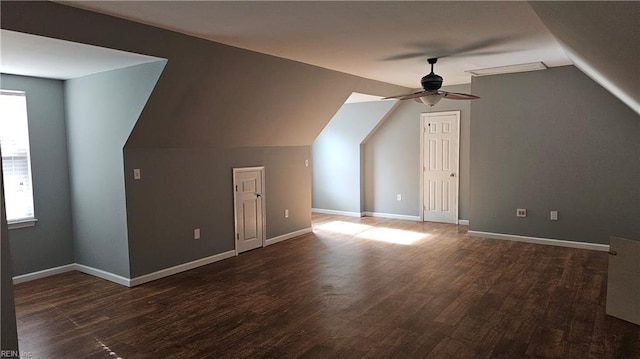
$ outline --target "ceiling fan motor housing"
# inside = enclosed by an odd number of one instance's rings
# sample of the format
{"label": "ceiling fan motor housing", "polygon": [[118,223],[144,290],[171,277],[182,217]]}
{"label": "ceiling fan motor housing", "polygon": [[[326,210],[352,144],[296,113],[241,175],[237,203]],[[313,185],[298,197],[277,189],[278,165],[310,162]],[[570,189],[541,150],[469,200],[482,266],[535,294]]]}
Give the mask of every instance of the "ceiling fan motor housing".
{"label": "ceiling fan motor housing", "polygon": [[427,75],[421,78],[421,84],[425,91],[436,90],[437,90],[441,88],[443,82],[443,78],[435,73],[432,72]]}

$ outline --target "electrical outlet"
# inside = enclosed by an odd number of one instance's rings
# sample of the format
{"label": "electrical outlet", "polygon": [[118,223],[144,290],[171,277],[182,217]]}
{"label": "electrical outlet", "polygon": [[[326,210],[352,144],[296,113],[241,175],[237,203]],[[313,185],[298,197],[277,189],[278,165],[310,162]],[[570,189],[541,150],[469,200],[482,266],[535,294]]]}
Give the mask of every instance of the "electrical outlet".
{"label": "electrical outlet", "polygon": [[558,219],[558,211],[551,211],[550,214],[550,220],[555,221],[559,220]]}
{"label": "electrical outlet", "polygon": [[133,170],[134,178],[134,180],[140,180],[141,178],[141,170],[137,168]]}
{"label": "electrical outlet", "polygon": [[516,213],[517,217],[526,217],[527,215],[527,210],[525,209],[518,208]]}
{"label": "electrical outlet", "polygon": [[402,199],[402,195],[401,194],[397,194],[397,201],[401,201]]}
{"label": "electrical outlet", "polygon": [[201,237],[200,229],[199,228],[195,228],[197,229],[194,229],[193,233],[194,239],[200,239]]}
{"label": "electrical outlet", "polygon": [[284,217],[287,218],[289,218],[289,210],[287,209],[285,209],[284,213]]}
{"label": "electrical outlet", "polygon": [[309,160],[307,159],[305,159],[305,167],[308,167],[309,165]]}

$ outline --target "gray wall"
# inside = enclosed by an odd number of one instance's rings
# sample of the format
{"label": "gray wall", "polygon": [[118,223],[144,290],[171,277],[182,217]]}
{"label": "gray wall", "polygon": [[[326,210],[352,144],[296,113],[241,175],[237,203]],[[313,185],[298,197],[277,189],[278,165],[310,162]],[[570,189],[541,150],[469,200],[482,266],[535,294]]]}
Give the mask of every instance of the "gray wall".
{"label": "gray wall", "polygon": [[2,74],[0,78],[2,89],[26,91],[27,101],[35,214],[38,221],[34,227],[9,230],[9,235],[13,257],[13,275],[19,275],[68,264],[74,262],[68,164],[67,143],[65,128],[64,90],[62,81],[56,80]]}
{"label": "gray wall", "polygon": [[[353,91],[385,96],[404,92],[408,89],[296,62],[215,43],[173,32],[49,2],[2,2],[1,26],[6,29],[144,54],[169,59],[165,69],[126,143],[124,155],[128,180],[131,169],[140,167],[144,172],[156,166],[165,171],[158,176],[173,178],[170,168],[160,166],[165,159],[174,157],[176,149],[210,150],[221,163],[209,163],[210,155],[182,159],[190,164],[185,168],[194,176],[204,178],[230,175],[229,160],[235,161],[236,151],[244,152],[241,163],[259,164],[266,161],[265,152],[274,157],[270,168],[282,168],[282,178],[298,172],[285,167],[293,155],[282,148],[295,147],[307,148]],[[75,160],[95,166],[90,153],[76,153],[70,131],[70,145],[73,211],[77,213],[79,205],[89,211],[88,218],[78,216],[75,231],[77,261],[123,276],[130,274],[125,269],[126,238],[123,232],[125,189],[116,188],[117,176],[124,182],[122,168],[100,174],[86,171],[82,176],[75,174]],[[164,245],[155,228],[131,223],[152,223],[158,209],[149,201],[136,202],[128,198],[144,197],[145,187],[127,185],[128,246],[131,252],[131,274],[135,276],[183,261],[205,257],[227,248],[225,244],[207,245],[205,253],[191,245],[174,252],[175,244]],[[225,183],[210,190],[224,203],[208,204],[201,203],[201,194],[183,190],[178,184],[172,182],[171,192],[182,193],[187,199],[176,198],[172,200],[177,206],[164,209],[160,216],[182,218],[182,200],[197,204],[192,213],[211,213],[211,208],[219,208],[232,213],[233,204]],[[309,213],[311,181],[309,175],[275,182],[274,190],[286,183],[293,188],[294,196],[285,189],[269,193],[268,206],[288,206],[291,211],[303,208]],[[308,213],[286,220],[278,216],[267,215],[267,236],[276,236],[309,227],[311,223]],[[186,219],[170,229],[169,233],[181,233],[186,228],[193,228],[192,221]],[[215,227],[233,228],[233,222],[225,211],[216,214],[229,223],[216,222]],[[98,181],[108,180],[110,195],[98,193],[101,189]],[[93,228],[102,236],[98,240],[91,239],[89,228]],[[143,253],[156,247],[166,249],[151,256]],[[137,153],[145,153],[145,162],[137,164]],[[267,186],[274,182],[267,167]],[[108,143],[107,148],[121,147],[122,143]],[[117,159],[104,157],[110,167]],[[108,228],[104,223],[112,223],[115,227]],[[170,241],[182,240],[173,236]]]}
{"label": "gray wall", "polygon": [[[405,100],[365,142],[364,154],[365,211],[416,216],[420,216],[420,114],[428,111],[424,104]],[[441,100],[430,112],[461,111],[460,138],[459,219],[469,219],[469,151],[470,101]],[[442,89],[454,92],[471,93],[470,84],[464,85],[446,86]],[[396,201],[396,194],[402,194],[402,201]]]}
{"label": "gray wall", "polygon": [[73,230],[76,262],[122,276],[129,277],[129,256],[127,242],[127,226],[124,177],[123,147],[151,92],[164,66],[165,60],[139,65],[65,81],[72,208],[74,213]]}
{"label": "gray wall", "polygon": [[[131,264],[131,276],[135,277],[169,267],[228,251],[234,250],[234,235],[232,171],[234,167],[265,166],[266,235],[267,239],[310,227],[311,188],[310,183],[311,169],[304,164],[310,155],[308,146],[293,147],[252,147],[229,149],[125,149],[127,174],[131,174],[134,168],[141,168],[142,180],[134,180],[128,175],[126,181],[128,195],[127,199]],[[193,231],[196,227],[201,229],[201,239],[193,240]],[[284,218],[284,209],[289,209],[289,218]]]}
{"label": "gray wall", "polygon": [[[472,102],[471,171],[471,230],[607,244],[609,235],[640,240],[640,125],[639,116],[572,65],[535,72],[474,78],[472,85],[474,92],[484,100]],[[518,219],[515,215],[516,208],[528,208],[528,217]],[[559,210],[559,221],[549,221],[550,210]]]}
{"label": "gray wall", "polygon": [[361,205],[363,204],[361,183],[361,144],[395,104],[397,101],[376,101],[358,103],[344,104],[315,140],[311,146],[313,177],[312,204],[313,208],[360,213],[364,210]]}
{"label": "gray wall", "polygon": [[9,242],[5,211],[2,169],[0,165],[0,188],[3,188],[0,192],[0,350],[18,350],[18,343],[16,322],[14,300],[11,258],[11,251]]}

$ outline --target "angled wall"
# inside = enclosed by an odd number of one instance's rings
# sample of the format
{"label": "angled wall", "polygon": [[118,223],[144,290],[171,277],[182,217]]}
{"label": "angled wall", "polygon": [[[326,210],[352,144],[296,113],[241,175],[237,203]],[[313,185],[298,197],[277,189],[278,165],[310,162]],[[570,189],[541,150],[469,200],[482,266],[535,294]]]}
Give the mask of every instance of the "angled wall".
{"label": "angled wall", "polygon": [[311,148],[313,176],[312,181],[312,205],[314,209],[320,209],[360,214],[363,210],[361,167],[361,145],[363,141],[393,107],[397,101],[376,101],[344,104],[314,141]]}
{"label": "angled wall", "polygon": [[63,81],[30,77],[1,74],[0,78],[2,89],[26,91],[27,106],[35,215],[37,220],[36,226],[9,230],[9,237],[13,258],[13,272],[15,276],[74,263],[71,204],[70,199],[67,142],[65,126],[64,91]]}
{"label": "angled wall", "polygon": [[[485,100],[472,102],[471,145],[471,186],[470,229],[476,231],[606,244],[610,236],[640,239],[640,131],[640,116],[572,65],[541,71],[474,78],[472,84],[474,92]],[[518,218],[515,214],[517,208],[526,208],[528,212],[526,218]],[[559,221],[550,221],[550,213],[553,209],[559,211]]]}
{"label": "angled wall", "polygon": [[123,147],[150,94],[166,62],[158,61],[153,63],[138,65],[65,81],[66,118],[71,186],[71,199],[73,211],[73,224],[75,259],[77,263],[125,277],[129,277],[129,263],[126,203],[124,178]]}

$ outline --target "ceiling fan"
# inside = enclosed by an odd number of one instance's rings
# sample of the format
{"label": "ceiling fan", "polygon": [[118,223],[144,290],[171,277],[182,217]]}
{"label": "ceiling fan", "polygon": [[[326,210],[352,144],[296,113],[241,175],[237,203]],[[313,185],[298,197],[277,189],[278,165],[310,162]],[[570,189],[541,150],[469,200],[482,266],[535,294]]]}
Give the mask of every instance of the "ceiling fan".
{"label": "ceiling fan", "polygon": [[434,64],[437,62],[438,58],[430,58],[426,61],[431,65],[431,72],[423,77],[421,80],[421,84],[425,91],[422,91],[413,93],[387,97],[383,99],[397,99],[402,100],[413,99],[418,102],[421,102],[430,107],[434,106],[443,98],[455,100],[470,100],[479,99],[479,97],[474,95],[461,93],[451,92],[440,90],[444,79],[440,76],[434,73]]}

